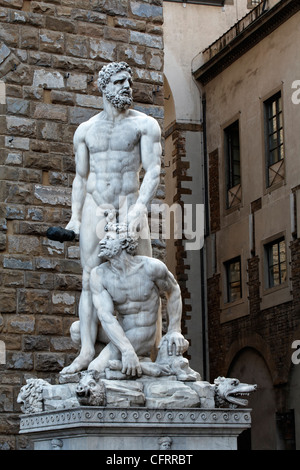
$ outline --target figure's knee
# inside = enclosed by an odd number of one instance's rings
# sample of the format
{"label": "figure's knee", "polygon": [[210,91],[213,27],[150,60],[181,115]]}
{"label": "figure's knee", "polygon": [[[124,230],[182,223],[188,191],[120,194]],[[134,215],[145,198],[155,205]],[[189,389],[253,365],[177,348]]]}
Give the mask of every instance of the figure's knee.
{"label": "figure's knee", "polygon": [[70,328],[70,333],[72,341],[77,345],[80,345],[81,341],[80,332],[80,321],[77,321],[73,322]]}

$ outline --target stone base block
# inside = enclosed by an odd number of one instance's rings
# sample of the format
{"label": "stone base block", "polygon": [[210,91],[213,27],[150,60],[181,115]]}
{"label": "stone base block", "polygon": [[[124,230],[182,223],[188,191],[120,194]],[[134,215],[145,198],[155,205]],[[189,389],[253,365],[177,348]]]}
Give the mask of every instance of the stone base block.
{"label": "stone base block", "polygon": [[240,433],[251,426],[250,409],[163,409],[155,410],[142,407],[131,408],[87,407],[81,407],[22,415],[20,425],[20,434],[27,435],[32,442],[35,450],[109,450],[113,451],[124,450],[151,450],[170,449],[175,451],[180,450],[237,450],[237,438]]}

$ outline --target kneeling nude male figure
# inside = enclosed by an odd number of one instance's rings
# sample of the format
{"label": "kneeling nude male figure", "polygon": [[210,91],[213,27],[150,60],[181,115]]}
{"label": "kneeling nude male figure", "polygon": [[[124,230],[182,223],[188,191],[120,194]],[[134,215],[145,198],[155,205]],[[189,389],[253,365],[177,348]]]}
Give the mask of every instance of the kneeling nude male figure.
{"label": "kneeling nude male figure", "polygon": [[140,376],[142,372],[142,361],[148,361],[155,344],[156,336],[156,324],[160,301],[160,291],[165,292],[167,297],[167,313],[169,321],[167,333],[164,338],[168,341],[168,353],[172,355],[175,347],[175,355],[181,355],[186,351],[188,343],[181,333],[181,324],[182,306],[180,289],[175,279],[164,264],[159,260],[145,256],[132,256],[132,252],[135,247],[135,242],[131,237],[121,238],[112,238],[108,235],[100,243],[100,259],[107,261],[92,270],[91,277],[91,288],[93,299],[101,325],[108,338],[109,342],[95,359],[89,364],[89,369],[103,372],[109,366],[111,361],[122,361],[122,373],[130,376]]}
{"label": "kneeling nude male figure", "polygon": [[[98,85],[102,92],[104,110],[79,126],[74,135],[74,141],[76,172],[72,190],[72,216],[66,228],[80,234],[80,255],[83,272],[82,290],[79,307],[81,351],[70,366],[63,368],[62,373],[74,373],[87,368],[95,354],[95,342],[98,330],[97,316],[93,308],[90,286],[90,274],[92,269],[99,264],[99,242],[105,235],[104,228],[106,223],[105,216],[107,209],[117,214],[125,211],[126,223],[133,226],[139,221],[144,235],[139,241],[138,252],[143,255],[152,256],[150,236],[145,209],[154,197],[159,182],[161,158],[161,135],[160,128],[156,120],[146,114],[130,109],[132,103],[131,70],[125,62],[107,64],[99,73]],[[140,188],[139,181],[139,174],[141,167],[146,171]]]}

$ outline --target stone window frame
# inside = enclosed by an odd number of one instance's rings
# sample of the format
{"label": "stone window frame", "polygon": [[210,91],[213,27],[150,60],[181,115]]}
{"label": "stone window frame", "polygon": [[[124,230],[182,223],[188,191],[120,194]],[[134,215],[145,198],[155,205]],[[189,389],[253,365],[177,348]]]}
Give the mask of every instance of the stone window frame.
{"label": "stone window frame", "polygon": [[[261,102],[262,130],[262,146],[263,144],[262,152],[263,156],[262,160],[263,166],[263,182],[264,194],[267,194],[272,191],[277,189],[286,183],[285,174],[286,176],[285,167],[286,156],[285,153],[285,137],[284,98],[283,87],[281,83],[281,86],[277,87],[264,96],[260,98]],[[266,107],[271,101],[274,98],[279,95],[281,96],[282,110],[281,109],[282,117],[283,145],[283,150],[284,154],[283,158],[274,163],[274,165],[269,165],[269,152],[267,122]],[[272,171],[273,166],[274,168],[273,172],[274,174],[273,182],[269,185],[269,171]],[[277,172],[280,177],[276,178],[276,172]]]}
{"label": "stone window frame", "polygon": [[[221,278],[220,283],[221,281],[220,312],[220,323],[224,323],[244,316],[249,315],[248,300],[248,291],[246,273],[247,262],[246,258],[247,258],[245,250],[241,249],[239,253],[235,250],[231,250],[226,259],[220,259]],[[231,302],[228,302],[227,293],[227,281],[226,264],[231,261],[238,258],[240,259],[241,291],[241,297]]]}
{"label": "stone window frame", "polygon": [[[235,302],[241,299],[242,299],[243,293],[242,282],[242,270],[241,257],[240,255],[238,256],[230,259],[224,263],[226,279],[226,299],[225,303],[227,304]],[[234,281],[230,278],[231,274],[230,267],[234,265],[239,263],[239,281]],[[232,299],[232,285],[238,282],[239,284],[239,297],[235,299]]]}
{"label": "stone window frame", "polygon": [[[261,241],[261,251],[263,262],[263,273],[262,271],[263,291],[264,293],[268,293],[279,290],[286,287],[288,284],[288,279],[289,273],[288,266],[289,262],[288,257],[288,249],[287,245],[286,232],[282,231]],[[285,241],[285,249],[286,277],[285,281],[277,285],[270,286],[268,274],[269,267],[268,256],[268,250],[270,246],[274,244],[279,241]]]}
{"label": "stone window frame", "polygon": [[[261,294],[261,310],[276,306],[292,300],[292,296],[290,282],[290,251],[288,247],[288,233],[284,230],[262,240],[260,244],[260,274],[261,284],[260,288]],[[266,252],[266,246],[280,239],[284,239],[285,243],[286,261],[286,281],[280,284],[272,287],[269,286],[267,276],[267,270],[268,266]]]}
{"label": "stone window frame", "polygon": [[[287,269],[286,262],[287,264],[287,256],[286,243],[285,238],[282,236],[270,242],[265,244],[264,247],[265,271],[265,285],[270,289],[286,283]],[[275,247],[278,251],[278,258],[277,262],[271,261],[270,256],[272,251]],[[274,276],[274,268],[278,266],[278,283]],[[285,270],[282,269],[285,264]],[[285,273],[285,279],[284,276],[284,271]],[[283,251],[280,249],[283,248]]]}
{"label": "stone window frame", "polygon": [[[221,173],[223,176],[223,180],[221,184],[223,185],[223,190],[220,191],[220,194],[223,194],[224,199],[223,206],[224,214],[226,215],[239,209],[243,206],[242,176],[243,160],[241,140],[241,113],[240,111],[234,115],[233,115],[231,119],[221,124],[221,131],[222,135],[221,140],[221,160],[223,167]],[[227,163],[225,130],[235,123],[237,120],[239,124],[239,136],[240,158],[240,183],[234,187],[228,189],[227,182],[228,181],[227,174]],[[228,204],[229,196],[229,191],[233,193],[231,197],[236,199],[230,205]]]}

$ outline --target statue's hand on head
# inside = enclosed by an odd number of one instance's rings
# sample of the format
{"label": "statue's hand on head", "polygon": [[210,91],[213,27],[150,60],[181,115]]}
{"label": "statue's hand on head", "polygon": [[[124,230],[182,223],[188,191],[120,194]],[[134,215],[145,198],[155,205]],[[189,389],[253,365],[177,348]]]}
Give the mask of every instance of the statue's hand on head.
{"label": "statue's hand on head", "polygon": [[175,353],[176,356],[181,355],[188,349],[189,343],[180,332],[174,331],[172,332],[168,332],[163,339],[167,341],[167,345],[168,345],[167,349],[169,355],[173,355]]}
{"label": "statue's hand on head", "polygon": [[128,228],[130,233],[134,235],[135,234],[142,231],[145,221],[145,217],[147,214],[147,207],[142,204],[135,204],[129,209],[128,214]]}

